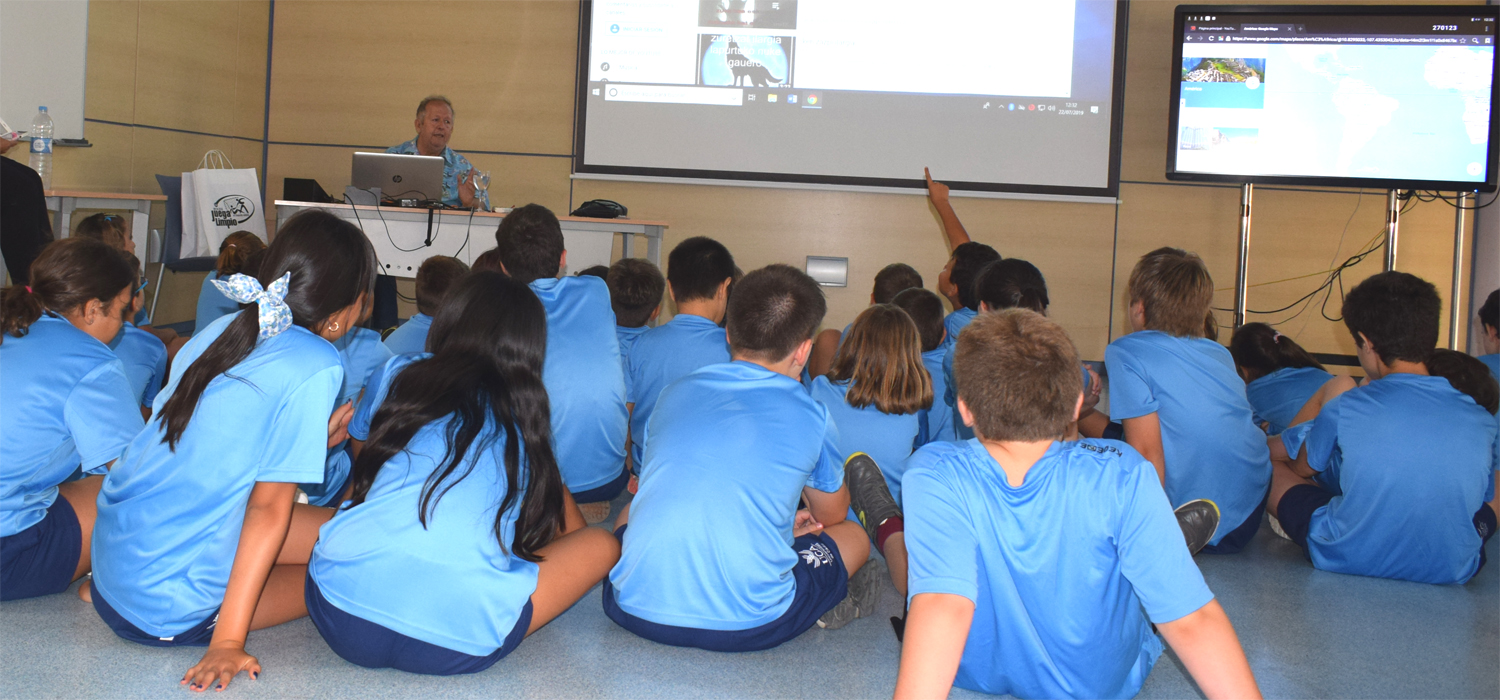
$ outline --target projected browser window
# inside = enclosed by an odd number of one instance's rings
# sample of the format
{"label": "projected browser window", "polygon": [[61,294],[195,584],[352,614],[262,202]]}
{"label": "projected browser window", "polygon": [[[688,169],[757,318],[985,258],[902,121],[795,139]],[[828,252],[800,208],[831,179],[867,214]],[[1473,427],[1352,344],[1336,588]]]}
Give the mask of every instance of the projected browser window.
{"label": "projected browser window", "polygon": [[1114,0],[1038,0],[1034,2],[869,0],[856,3],[828,0],[595,0],[591,7],[582,167],[666,170],[912,180],[928,165],[936,176],[953,181],[1069,188],[1102,188],[1109,185],[1115,15]]}
{"label": "projected browser window", "polygon": [[1216,174],[1486,182],[1496,29],[1493,17],[1427,17],[1190,15],[1184,23],[1175,158],[1177,171]]}

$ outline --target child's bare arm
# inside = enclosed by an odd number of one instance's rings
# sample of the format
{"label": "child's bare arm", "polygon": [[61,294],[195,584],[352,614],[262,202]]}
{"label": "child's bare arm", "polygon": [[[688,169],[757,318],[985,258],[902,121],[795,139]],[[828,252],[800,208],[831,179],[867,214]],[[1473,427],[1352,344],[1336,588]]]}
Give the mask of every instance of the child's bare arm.
{"label": "child's bare arm", "polygon": [[913,597],[905,626],[902,654],[894,697],[898,700],[927,700],[947,697],[959,667],[975,608],[974,603],[963,596],[938,593],[921,593]]}
{"label": "child's bare arm", "polygon": [[243,526],[218,620],[209,646],[202,659],[183,676],[182,683],[198,691],[206,690],[211,684],[222,690],[242,670],[255,679],[261,669],[257,659],[246,652],[245,641],[264,587],[286,538],[291,521],[296,484],[258,481],[252,489],[246,509]]}
{"label": "child's bare arm", "polygon": [[924,168],[924,173],[928,189],[928,195],[941,220],[950,251],[971,240],[961,222],[952,207],[949,198],[949,187],[933,180],[928,169]]}
{"label": "child's bare arm", "polygon": [[849,507],[849,497],[847,485],[841,485],[838,491],[830,493],[807,487],[803,488],[803,496],[809,506],[809,510],[816,521],[825,528],[833,526],[846,520]]}
{"label": "child's bare arm", "polygon": [[1193,613],[1174,621],[1158,624],[1158,629],[1207,697],[1213,700],[1232,698],[1237,700],[1258,699],[1261,695],[1244,653],[1229,619],[1218,602],[1214,600]]}
{"label": "child's bare arm", "polygon": [[1127,418],[1122,421],[1125,435],[1125,441],[1145,458],[1153,464],[1161,482],[1165,487],[1165,465],[1160,422],[1158,414],[1154,412],[1137,418]]}

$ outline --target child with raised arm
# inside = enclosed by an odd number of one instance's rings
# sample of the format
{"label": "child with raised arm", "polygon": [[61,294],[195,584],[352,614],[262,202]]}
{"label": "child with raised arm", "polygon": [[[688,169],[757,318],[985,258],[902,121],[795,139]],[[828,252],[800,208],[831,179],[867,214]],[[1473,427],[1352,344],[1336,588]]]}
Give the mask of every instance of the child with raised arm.
{"label": "child with raised arm", "polygon": [[610,501],[624,489],[629,477],[625,456],[628,427],[624,376],[607,281],[591,276],[558,278],[567,261],[564,241],[556,215],[544,207],[531,203],[507,213],[496,233],[499,260],[505,273],[531,287],[546,308],[548,320],[547,351],[543,379],[549,394],[557,461],[564,482],[591,523],[608,517]]}
{"label": "child with raised arm", "polygon": [[610,265],[604,278],[608,287],[616,326],[616,333],[620,348],[622,368],[626,368],[626,380],[628,384],[628,365],[630,353],[637,339],[651,328],[649,324],[658,317],[667,282],[658,268],[648,260],[637,258],[623,258]]}
{"label": "child with raised arm", "polygon": [[240,274],[221,281],[223,292],[247,307],[196,332],[176,359],[175,370],[157,399],[154,415],[110,472],[100,492],[93,542],[92,603],[105,623],[121,638],[150,646],[208,646],[205,656],[181,678],[191,688],[225,687],[242,670],[255,677],[261,666],[246,650],[247,633],[304,616],[306,565],[319,528],[334,511],[295,503],[297,483],[322,478],[327,447],[343,442],[350,409],[334,411],[345,369],[332,343],[348,331],[367,308],[377,272],[374,253],[363,233],[352,224],[320,209],[289,218],[270,246],[256,279]]}
{"label": "child with raised arm", "polygon": [[[895,698],[944,698],[952,686],[1025,698],[1125,698],[1136,694],[1163,650],[1163,637],[1208,698],[1258,698],[1260,693],[1232,626],[1196,567],[1150,463],[1123,443],[1101,440],[1061,441],[1083,402],[1077,351],[1060,327],[1032,311],[1013,309],[980,315],[959,339],[956,372],[961,410],[978,435],[973,441],[927,445],[913,457],[904,479],[910,603]],[[858,474],[850,472],[851,490],[859,491]]]}
{"label": "child with raised arm", "polygon": [[925,444],[936,441],[953,441],[957,439],[952,422],[952,412],[943,400],[947,390],[947,381],[943,365],[946,354],[946,330],[943,324],[943,307],[941,299],[929,290],[917,288],[905,290],[896,296],[892,303],[907,313],[917,327],[921,342],[922,362],[931,380],[934,400],[932,406],[918,416],[922,423],[920,444]]}
{"label": "child with raised arm", "polygon": [[[1443,584],[1464,583],[1483,565],[1483,538],[1475,524],[1482,505],[1493,496],[1497,433],[1495,416],[1443,377],[1431,376],[1426,363],[1432,358],[1439,334],[1441,300],[1434,285],[1407,273],[1385,272],[1366,279],[1348,293],[1341,308],[1345,324],[1354,339],[1359,360],[1370,381],[1328,400],[1310,423],[1300,444],[1287,443],[1292,461],[1276,461],[1268,506],[1289,539],[1303,547],[1316,568],[1335,572]],[[1301,432],[1296,424],[1287,433]]]}
{"label": "child with raised arm", "polygon": [[[721,651],[750,651],[774,647],[801,634],[827,616],[852,618],[872,608],[878,593],[879,577],[864,567],[870,540],[858,524],[844,520],[850,503],[835,429],[826,408],[808,396],[798,379],[827,306],[820,287],[802,271],[779,264],[748,273],[736,286],[728,312],[728,336],[734,361],[702,367],[664,389],[648,426],[638,494],[616,524],[623,545],[621,559],[603,585],[605,614],[625,629],[659,643]],[[806,500],[810,512],[798,514],[799,497]]]}
{"label": "child with raised arm", "polygon": [[1268,435],[1278,435],[1292,424],[1303,408],[1333,377],[1322,365],[1293,340],[1265,323],[1246,323],[1234,331],[1229,346],[1238,373],[1245,382],[1247,397],[1254,411],[1254,422],[1263,427]]}
{"label": "child with raised arm", "polygon": [[950,202],[948,186],[933,180],[928,170],[924,168],[929,199],[939,216],[951,254],[948,262],[938,277],[938,291],[950,301],[954,310],[944,320],[949,345],[953,344],[962,330],[979,312],[979,302],[971,289],[980,271],[988,264],[1001,259],[1001,255],[988,245],[972,241],[957,216]]}
{"label": "child with raised arm", "polygon": [[730,349],[721,322],[725,317],[735,266],[731,252],[720,243],[708,237],[693,237],[680,242],[668,256],[667,288],[677,308],[677,313],[670,321],[639,336],[626,359],[627,408],[630,412],[631,463],[637,471],[643,462],[646,427],[663,389],[680,378],[704,366],[730,362]]}
{"label": "child with raised arm", "polygon": [[449,290],[470,271],[468,265],[451,256],[432,256],[423,261],[417,271],[415,282],[415,298],[418,312],[386,337],[383,342],[387,350],[394,355],[423,352],[434,317],[440,309]]}
{"label": "child with raised arm", "polygon": [[1115,340],[1106,349],[1105,360],[1109,377],[1111,419],[1122,422],[1125,441],[1153,464],[1173,506],[1204,498],[1217,505],[1221,514],[1218,530],[1203,551],[1230,555],[1241,550],[1259,529],[1270,479],[1270,454],[1265,433],[1255,424],[1244,381],[1237,374],[1232,356],[1223,346],[1203,336],[1213,297],[1213,281],[1204,262],[1198,255],[1174,248],[1159,248],[1142,257],[1128,278],[1129,316],[1133,332]]}
{"label": "child with raised arm", "polygon": [[618,558],[619,542],[602,529],[588,528],[564,486],[552,456],[548,400],[541,378],[546,342],[546,312],[525,284],[487,270],[458,281],[432,323],[428,353],[400,355],[389,362],[378,385],[370,386],[378,411],[354,469],[351,503],[323,527],[309,563],[305,593],[310,618],[336,653],[359,666],[443,675],[480,672],[511,652],[524,638],[566,610],[601,580]]}
{"label": "child with raised arm", "polygon": [[[49,243],[30,265],[29,284],[6,287],[0,297],[0,464],[0,600],[13,600],[62,592],[92,568],[90,546],[102,473],[116,461],[143,426],[139,403],[122,362],[105,344],[118,335],[128,311],[137,273],[123,253],[98,241],[75,237]],[[78,468],[90,476],[68,481]]]}

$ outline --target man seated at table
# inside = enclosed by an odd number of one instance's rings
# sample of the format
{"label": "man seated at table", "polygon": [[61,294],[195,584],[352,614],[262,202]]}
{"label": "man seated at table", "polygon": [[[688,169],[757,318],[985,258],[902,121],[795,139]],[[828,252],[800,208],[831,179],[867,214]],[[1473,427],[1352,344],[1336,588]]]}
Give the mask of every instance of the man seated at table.
{"label": "man seated at table", "polygon": [[[468,160],[448,146],[455,118],[455,112],[450,101],[442,95],[433,95],[423,99],[418,106],[415,123],[417,134],[415,138],[399,145],[388,148],[386,153],[412,155],[439,156],[444,159],[444,174],[441,201],[445,205],[469,208],[477,206],[486,210],[490,209],[486,191],[477,195],[474,177],[475,170]],[[401,193],[387,193],[394,196]]]}

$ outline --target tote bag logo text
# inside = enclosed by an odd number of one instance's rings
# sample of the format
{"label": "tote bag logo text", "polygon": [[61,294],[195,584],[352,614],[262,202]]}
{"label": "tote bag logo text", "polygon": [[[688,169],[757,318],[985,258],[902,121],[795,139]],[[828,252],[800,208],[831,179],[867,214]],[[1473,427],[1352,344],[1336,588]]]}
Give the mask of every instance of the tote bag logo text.
{"label": "tote bag logo text", "polygon": [[255,212],[255,206],[252,200],[242,195],[233,194],[221,197],[214,204],[210,211],[214,227],[220,226],[231,228],[250,220]]}

